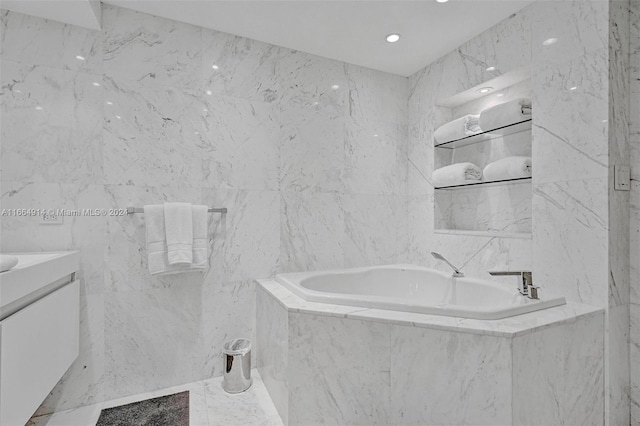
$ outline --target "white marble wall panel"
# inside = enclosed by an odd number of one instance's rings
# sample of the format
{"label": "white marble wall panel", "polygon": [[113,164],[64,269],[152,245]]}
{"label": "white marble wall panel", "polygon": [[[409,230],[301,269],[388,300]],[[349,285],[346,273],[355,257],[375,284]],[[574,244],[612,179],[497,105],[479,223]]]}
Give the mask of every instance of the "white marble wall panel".
{"label": "white marble wall panel", "polygon": [[604,337],[602,331],[604,327],[603,314],[560,327],[551,328],[514,338],[513,343],[513,424],[524,425],[557,424],[604,424]]}
{"label": "white marble wall panel", "polygon": [[89,74],[2,59],[2,112],[3,120],[2,133],[2,167],[4,180],[24,180],[32,182],[89,183],[101,183],[103,174],[102,153],[102,79],[100,75]]}
{"label": "white marble wall panel", "polygon": [[593,179],[541,184],[534,187],[533,200],[533,235],[534,274],[538,283],[562,294],[570,300],[575,300],[594,305],[606,304],[608,292],[608,268],[602,268],[608,261],[608,205],[601,201],[607,199],[607,180]]}
{"label": "white marble wall panel", "polygon": [[389,382],[390,378],[390,325],[379,323],[305,314],[289,314],[289,359],[288,372],[290,399],[288,424],[385,424],[389,414],[390,406]]}
{"label": "white marble wall panel", "polygon": [[257,368],[284,423],[288,425],[289,397],[287,377],[289,337],[289,318],[287,310],[272,297],[260,285],[253,283],[256,287],[256,315],[257,331],[256,346],[260,355],[257,359]]}
{"label": "white marble wall panel", "polygon": [[278,141],[279,129],[278,111],[273,104],[217,95],[206,95],[205,100],[205,107],[202,112],[203,116],[203,162],[204,184],[211,187],[256,190],[278,190],[279,145]]}
{"label": "white marble wall panel", "polygon": [[341,196],[333,193],[283,192],[281,193],[280,256],[280,271],[285,272],[312,270],[333,269],[342,267],[344,263],[344,255],[345,217]]}
{"label": "white marble wall panel", "polygon": [[215,94],[230,96],[249,100],[269,103],[278,100],[281,82],[280,75],[276,73],[276,67],[283,53],[288,53],[292,51],[250,39],[205,29],[201,29],[202,45],[202,79],[201,87],[204,92],[209,91]]}
{"label": "white marble wall panel", "polygon": [[640,166],[640,100],[640,0],[631,0],[630,27],[630,94],[629,129],[630,133],[629,144],[632,177],[630,199],[630,338],[630,367],[631,424],[640,424],[640,269]]}
{"label": "white marble wall panel", "polygon": [[507,424],[511,423],[511,376],[512,372],[510,339],[413,327],[393,326],[391,330],[391,367],[389,424],[407,424],[411,425],[428,424],[463,424],[486,425]]}
{"label": "white marble wall panel", "polygon": [[345,220],[345,238],[343,247],[345,256],[344,266],[347,267],[398,263],[402,259],[407,248],[408,235],[406,201],[406,197],[394,195],[389,196],[363,195],[345,195],[343,201]]}
{"label": "white marble wall panel", "polygon": [[105,77],[119,82],[126,81],[156,87],[173,88],[183,90],[201,90],[201,28],[114,6],[104,5],[102,16],[103,62]]}
{"label": "white marble wall panel", "polygon": [[105,81],[105,101],[113,103],[105,105],[104,130],[104,155],[105,183],[145,186],[172,185],[187,183],[192,186],[201,186],[203,181],[202,134],[201,115],[205,107],[197,92],[187,92],[168,86],[111,79],[107,77]]}
{"label": "white marble wall panel", "polygon": [[105,294],[105,375],[104,398],[111,399],[193,381],[200,377],[203,360],[202,340],[199,331],[203,322],[203,308],[199,283],[186,280],[164,288],[148,290],[109,293]]}
{"label": "white marble wall panel", "polygon": [[3,9],[0,13],[0,50],[3,60],[15,61],[24,64],[38,65],[58,69],[71,71],[75,74],[81,73],[96,74],[102,74],[102,62],[103,56],[101,36],[99,32],[87,29],[8,11]]}

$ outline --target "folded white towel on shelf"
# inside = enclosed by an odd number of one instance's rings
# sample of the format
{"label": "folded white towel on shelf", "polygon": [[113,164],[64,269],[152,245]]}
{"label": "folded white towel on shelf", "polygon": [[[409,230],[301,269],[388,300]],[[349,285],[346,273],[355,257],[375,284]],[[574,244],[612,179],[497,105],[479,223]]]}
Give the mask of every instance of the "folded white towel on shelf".
{"label": "folded white towel on shelf", "polygon": [[488,108],[481,111],[479,118],[479,125],[482,131],[488,131],[516,123],[531,119],[531,98],[519,98],[511,101],[505,102]]}
{"label": "folded white towel on shelf", "polygon": [[532,175],[532,166],[531,157],[525,156],[513,156],[509,157],[506,157],[488,164],[483,171],[484,181],[492,181],[518,178],[531,177]]}
{"label": "folded white towel on shelf", "polygon": [[9,270],[17,265],[19,261],[18,257],[17,257],[13,255],[4,255],[0,254],[0,272],[4,272]]}
{"label": "folded white towel on shelf", "polygon": [[436,144],[439,144],[459,139],[479,133],[481,129],[479,125],[479,115],[467,115],[442,125],[434,131],[434,140]]}
{"label": "folded white towel on shelf", "polygon": [[168,259],[167,232],[165,224],[165,205],[145,205],[144,209],[146,236],[146,244],[148,256],[148,267],[151,274],[155,275],[176,274],[174,273],[202,271],[208,267],[208,255],[207,206],[192,206],[189,212],[192,217],[193,230],[192,251],[192,263],[182,263],[170,264]]}
{"label": "folded white towel on shelf", "polygon": [[164,210],[165,228],[168,256],[168,261],[170,265],[181,263],[191,264],[193,259],[193,235],[192,206],[188,203],[164,203]]}
{"label": "folded white towel on shelf", "polygon": [[450,186],[470,183],[481,180],[482,176],[482,171],[478,166],[472,163],[466,162],[464,163],[457,163],[434,170],[432,176],[432,184],[436,187]]}

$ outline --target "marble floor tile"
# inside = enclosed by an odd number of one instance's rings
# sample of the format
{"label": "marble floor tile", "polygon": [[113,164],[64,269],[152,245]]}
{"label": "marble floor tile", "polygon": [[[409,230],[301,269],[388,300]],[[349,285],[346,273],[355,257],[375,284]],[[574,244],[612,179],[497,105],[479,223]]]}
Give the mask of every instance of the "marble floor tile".
{"label": "marble floor tile", "polygon": [[25,426],[80,426],[95,425],[103,408],[108,408],[188,390],[190,403],[190,426],[227,425],[244,425],[279,426],[283,424],[257,371],[252,369],[253,384],[245,393],[235,394],[227,394],[222,388],[222,377],[176,386],[159,390],[116,399],[106,402],[69,410],[54,413],[50,415],[34,417]]}

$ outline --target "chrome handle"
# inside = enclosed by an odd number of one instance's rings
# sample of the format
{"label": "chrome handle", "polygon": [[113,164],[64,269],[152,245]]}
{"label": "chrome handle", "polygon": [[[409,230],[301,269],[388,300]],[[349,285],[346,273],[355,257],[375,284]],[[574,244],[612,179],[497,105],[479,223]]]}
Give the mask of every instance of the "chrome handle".
{"label": "chrome handle", "polygon": [[538,287],[533,286],[532,272],[528,271],[489,271],[489,274],[493,276],[518,276],[522,277],[522,278],[518,287],[519,292],[523,295],[533,299],[538,299]]}

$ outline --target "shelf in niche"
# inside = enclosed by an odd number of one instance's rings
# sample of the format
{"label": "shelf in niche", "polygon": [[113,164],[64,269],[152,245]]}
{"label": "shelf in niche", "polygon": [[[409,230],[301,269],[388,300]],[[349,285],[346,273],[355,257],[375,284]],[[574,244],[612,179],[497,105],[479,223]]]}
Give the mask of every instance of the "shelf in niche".
{"label": "shelf in niche", "polygon": [[532,239],[532,234],[530,233],[517,232],[497,231],[480,231],[474,230],[452,229],[434,229],[434,234],[459,235],[471,236],[484,237],[498,237],[503,238],[526,239]]}
{"label": "shelf in niche", "polygon": [[438,187],[434,187],[434,189],[439,190],[451,190],[459,188],[463,188],[475,186],[497,186],[505,184],[518,183],[526,183],[531,181],[532,177],[525,177],[521,178],[517,178],[501,180],[493,181],[479,181],[471,183],[468,183],[457,185]]}
{"label": "shelf in niche", "polygon": [[528,119],[523,121],[494,129],[456,140],[434,145],[435,148],[448,149],[453,149],[481,142],[485,142],[496,138],[531,130],[532,126],[532,120]]}

